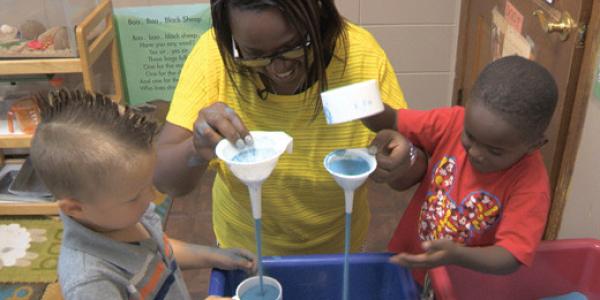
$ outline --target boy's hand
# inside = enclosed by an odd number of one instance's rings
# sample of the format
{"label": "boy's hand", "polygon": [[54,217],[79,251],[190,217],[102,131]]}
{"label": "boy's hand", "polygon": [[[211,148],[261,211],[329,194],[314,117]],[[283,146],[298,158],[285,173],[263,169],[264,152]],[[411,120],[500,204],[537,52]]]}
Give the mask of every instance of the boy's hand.
{"label": "boy's hand", "polygon": [[421,254],[414,254],[400,253],[390,258],[389,261],[410,268],[431,268],[443,265],[455,264],[457,254],[461,247],[451,240],[444,239],[440,240],[424,241],[422,246],[425,252]]}
{"label": "boy's hand", "polygon": [[249,251],[244,249],[239,249],[235,248],[229,249],[214,248],[214,251],[211,256],[211,262],[213,266],[220,269],[229,270],[241,269],[249,273],[255,273],[257,266],[256,262],[257,260],[255,255]]}
{"label": "boy's hand", "polygon": [[410,155],[411,143],[402,135],[395,130],[385,130],[379,131],[371,143],[370,147],[376,147],[377,151],[376,157],[377,163],[377,168],[370,176],[375,182],[382,183],[387,183],[397,178],[408,171],[411,166],[411,159]]}

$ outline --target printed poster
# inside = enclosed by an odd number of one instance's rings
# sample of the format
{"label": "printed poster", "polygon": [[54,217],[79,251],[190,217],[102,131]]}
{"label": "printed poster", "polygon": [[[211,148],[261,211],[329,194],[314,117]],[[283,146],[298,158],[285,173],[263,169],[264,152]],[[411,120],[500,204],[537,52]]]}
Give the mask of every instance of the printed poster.
{"label": "printed poster", "polygon": [[156,6],[140,7],[116,8],[114,13],[119,42],[125,97],[129,104],[137,104],[157,99],[170,101],[178,80],[181,69],[189,52],[199,37],[210,28],[210,6],[206,3],[201,4]]}

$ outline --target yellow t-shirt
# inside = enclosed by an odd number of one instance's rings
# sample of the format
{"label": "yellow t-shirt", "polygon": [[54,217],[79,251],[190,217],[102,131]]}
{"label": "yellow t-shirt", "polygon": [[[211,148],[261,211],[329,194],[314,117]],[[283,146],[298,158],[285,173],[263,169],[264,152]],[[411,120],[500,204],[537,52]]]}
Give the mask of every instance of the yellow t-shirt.
{"label": "yellow t-shirt", "polygon": [[[239,88],[245,99],[239,97],[229,79],[216,44],[214,32],[209,30],[199,40],[191,52],[182,70],[167,118],[168,122],[191,130],[200,110],[217,101],[223,102],[235,110],[249,130],[274,131],[283,131],[293,137],[293,154],[282,154],[272,174],[262,185],[262,238],[264,255],[279,255],[333,253],[343,252],[344,238],[344,193],[323,167],[323,158],[334,149],[366,147],[375,135],[358,121],[328,126],[322,112],[313,122],[314,104],[319,92],[316,84],[304,92],[296,95],[283,95],[269,94],[265,101],[257,95],[255,86],[234,75]],[[384,102],[395,108],[405,108],[406,104],[393,69],[384,52],[370,33],[360,27],[348,23],[346,52],[343,47],[336,47],[335,56],[345,58],[347,63],[342,59],[333,58],[326,69],[329,88],[334,88],[366,80],[377,79]],[[211,164],[218,169],[212,192],[213,200],[213,226],[218,241],[222,247],[238,247],[255,250],[254,227],[248,190],[229,170],[222,161]],[[355,192],[352,222],[352,251],[359,251],[365,240],[370,214],[364,186]]]}

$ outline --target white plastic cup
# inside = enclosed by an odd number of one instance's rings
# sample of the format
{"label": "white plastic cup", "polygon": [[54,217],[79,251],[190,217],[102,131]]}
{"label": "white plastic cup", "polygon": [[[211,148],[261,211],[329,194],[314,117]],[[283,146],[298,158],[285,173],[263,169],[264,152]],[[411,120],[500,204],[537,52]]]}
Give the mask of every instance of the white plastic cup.
{"label": "white plastic cup", "polygon": [[[231,298],[234,300],[240,300],[242,295],[251,288],[255,287],[260,285],[260,281],[259,276],[255,276],[248,278],[241,282],[236,289],[236,295]],[[279,292],[277,298],[274,300],[282,300],[282,287],[280,283],[275,279],[271,277],[267,276],[263,276],[263,284],[272,286],[276,288]]]}
{"label": "white plastic cup", "polygon": [[359,119],[374,115],[383,111],[384,107],[380,94],[379,88],[376,80],[369,80],[337,88],[323,92],[321,95],[325,117],[328,124],[336,124]]}

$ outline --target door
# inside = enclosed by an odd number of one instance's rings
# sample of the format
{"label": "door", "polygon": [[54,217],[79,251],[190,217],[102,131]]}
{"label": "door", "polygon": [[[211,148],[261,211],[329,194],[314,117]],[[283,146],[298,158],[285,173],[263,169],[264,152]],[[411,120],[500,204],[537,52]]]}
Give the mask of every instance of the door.
{"label": "door", "polygon": [[[466,0],[462,3],[456,78],[454,88],[454,103],[463,105],[468,102],[471,88],[479,73],[485,65],[500,57],[515,54],[535,60],[544,66],[553,74],[559,88],[559,100],[555,114],[547,132],[550,142],[541,149],[549,172],[552,191],[556,194],[555,188],[558,181],[568,133],[584,50],[586,27],[591,17],[593,0]],[[557,201],[554,197],[546,234],[546,239],[554,239],[558,230],[554,223],[559,223],[565,200]]]}

